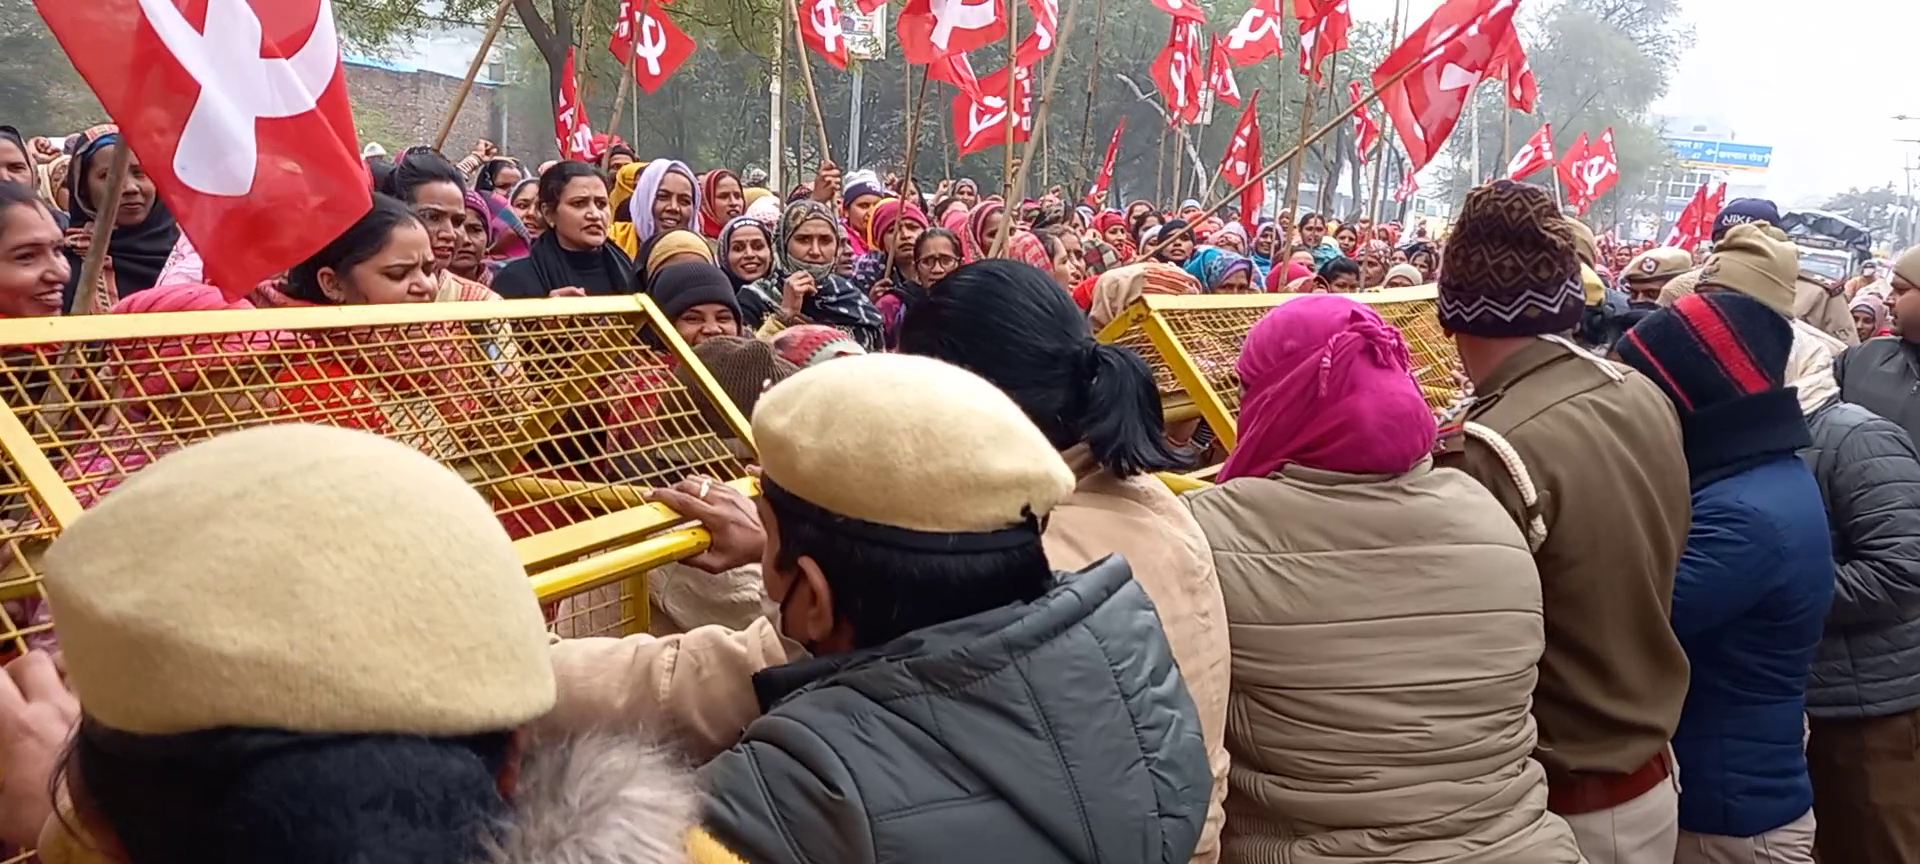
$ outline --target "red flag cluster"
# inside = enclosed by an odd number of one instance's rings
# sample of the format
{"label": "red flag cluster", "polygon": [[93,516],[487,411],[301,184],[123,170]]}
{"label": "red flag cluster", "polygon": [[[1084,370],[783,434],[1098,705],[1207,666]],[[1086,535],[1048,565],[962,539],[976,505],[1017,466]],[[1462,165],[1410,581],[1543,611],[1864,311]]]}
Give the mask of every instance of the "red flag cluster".
{"label": "red flag cluster", "polygon": [[1125,127],[1125,117],[1123,116],[1112,137],[1100,172],[1086,199],[1088,205],[1097,208],[1102,206],[1110,188],[1120,143]]}
{"label": "red flag cluster", "polygon": [[[245,295],[263,280],[308,258],[368,212],[371,200],[350,107],[335,18],[329,0],[201,4],[205,18],[197,25],[171,0],[35,0],[42,17],[119,128],[121,135],[205,262],[206,277],[232,299]],[[301,230],[286,230],[287,213],[301,213]]]}
{"label": "red flag cluster", "polygon": [[1454,129],[1477,84],[1492,72],[1499,50],[1510,37],[1517,0],[1449,0],[1387,56],[1371,78],[1416,172],[1428,164]]}
{"label": "red flag cluster", "polygon": [[1677,220],[1663,245],[1690,250],[1711,238],[1713,222],[1720,210],[1724,208],[1727,188],[1724,183],[1716,190],[1709,191],[1713,183],[1707,182],[1699,187]]}
{"label": "red flag cluster", "polygon": [[1505,177],[1512,179],[1523,178],[1555,163],[1551,126],[1544,123],[1540,128],[1512,158],[1507,166]]}
{"label": "red flag cluster", "polygon": [[[696,50],[697,44],[650,0],[624,0],[608,48],[622,66],[630,66],[636,84],[647,94],[655,93]],[[570,61],[564,80],[570,82],[574,80]]]}
{"label": "red flag cluster", "polygon": [[1613,129],[1607,128],[1599,138],[1590,142],[1584,132],[1575,142],[1558,168],[1567,203],[1583,215],[1594,202],[1605,195],[1618,182],[1619,173],[1613,140]]}
{"label": "red flag cluster", "polygon": [[589,162],[593,157],[593,133],[590,127],[585,108],[578,98],[574,48],[569,48],[563,71],[556,117],[556,137],[563,158]]}

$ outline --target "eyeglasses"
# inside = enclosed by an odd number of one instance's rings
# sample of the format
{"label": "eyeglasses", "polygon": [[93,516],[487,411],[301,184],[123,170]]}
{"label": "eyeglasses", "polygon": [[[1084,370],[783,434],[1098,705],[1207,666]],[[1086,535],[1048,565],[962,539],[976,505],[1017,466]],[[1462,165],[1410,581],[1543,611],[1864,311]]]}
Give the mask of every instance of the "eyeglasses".
{"label": "eyeglasses", "polygon": [[954,267],[959,264],[959,259],[951,255],[939,254],[924,256],[919,259],[919,265],[924,268],[939,268]]}

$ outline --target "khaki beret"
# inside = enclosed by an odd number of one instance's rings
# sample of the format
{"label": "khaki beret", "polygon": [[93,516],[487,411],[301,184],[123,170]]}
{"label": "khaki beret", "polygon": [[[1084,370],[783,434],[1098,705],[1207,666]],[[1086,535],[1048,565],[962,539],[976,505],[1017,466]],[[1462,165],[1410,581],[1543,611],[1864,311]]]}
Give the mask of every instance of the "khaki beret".
{"label": "khaki beret", "polygon": [[1572,231],[1576,254],[1580,262],[1590,267],[1597,267],[1598,253],[1596,238],[1593,230],[1578,218],[1568,216],[1563,218]]}
{"label": "khaki beret", "polygon": [[541,609],[510,539],[486,502],[453,472],[412,448],[374,435],[322,426],[276,425],[231,433],[171,454],[135,474],[67,528],[45,555],[45,587],[54,609],[69,676],[85,711],[108,727],[140,734],[174,734],[224,727],[270,728],[302,733],[460,735],[514,729],[547,713],[555,702],[555,684]]}
{"label": "khaki beret", "polygon": [[764,477],[791,495],[835,515],[891,527],[930,533],[971,533],[1000,531],[1045,514],[1071,493],[1076,480],[1057,451],[1011,399],[988,381],[956,366],[920,356],[881,354],[849,357],[809,367],[762,395],[751,422]]}
{"label": "khaki beret", "polygon": [[1920,287],[1920,246],[1915,246],[1904,251],[1893,263],[1892,267],[1895,278],[1899,278],[1913,287]]}
{"label": "khaki beret", "polygon": [[1692,256],[1685,250],[1674,247],[1657,247],[1638,254],[1630,261],[1622,275],[1628,282],[1638,282],[1672,278],[1693,268]]}
{"label": "khaki beret", "polygon": [[1782,315],[1792,319],[1796,282],[1799,272],[1799,251],[1778,228],[1764,222],[1752,222],[1734,226],[1716,245],[1701,269],[1697,287],[1718,287],[1745,294],[1765,304]]}

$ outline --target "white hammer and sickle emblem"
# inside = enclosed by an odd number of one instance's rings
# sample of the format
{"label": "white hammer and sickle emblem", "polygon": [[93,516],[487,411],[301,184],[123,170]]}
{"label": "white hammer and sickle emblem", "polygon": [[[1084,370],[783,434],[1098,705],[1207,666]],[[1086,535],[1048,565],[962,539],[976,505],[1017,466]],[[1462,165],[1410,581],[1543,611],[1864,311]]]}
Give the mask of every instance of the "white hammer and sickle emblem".
{"label": "white hammer and sickle emblem", "polygon": [[969,3],[964,0],[931,0],[929,8],[937,21],[929,38],[940,51],[946,51],[953,32],[958,29],[971,30],[987,27],[997,20],[997,12],[993,0]]}
{"label": "white hammer and sickle emblem", "polygon": [[180,136],[172,170],[187,187],[204,194],[243,197],[253,188],[258,161],[256,120],[292,117],[311,112],[338,72],[340,57],[333,16],[328,0],[318,3],[318,17],[308,41],[288,59],[261,57],[262,23],[245,0],[209,0],[204,33],[195,30],[171,0],[138,0],[143,14],[167,48],[202,88]]}
{"label": "white hammer and sickle emblem", "polygon": [[1247,10],[1234,30],[1229,34],[1228,41],[1230,50],[1236,51],[1256,42],[1272,37],[1278,39],[1280,22],[1257,5]]}
{"label": "white hammer and sickle emblem", "polygon": [[844,34],[840,21],[841,14],[836,0],[814,0],[810,8],[810,25],[821,38],[823,46],[828,53],[838,53],[844,44]]}
{"label": "white hammer and sickle emblem", "polygon": [[639,58],[645,61],[650,75],[657,78],[662,72],[660,61],[664,55],[668,46],[668,38],[664,29],[654,15],[649,13],[641,18],[639,28],[639,40],[636,52]]}

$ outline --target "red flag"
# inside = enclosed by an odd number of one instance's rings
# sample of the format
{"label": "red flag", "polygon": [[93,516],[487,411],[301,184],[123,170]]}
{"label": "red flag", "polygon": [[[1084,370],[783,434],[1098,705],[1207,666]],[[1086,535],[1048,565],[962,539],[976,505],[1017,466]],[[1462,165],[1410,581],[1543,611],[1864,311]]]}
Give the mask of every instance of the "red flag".
{"label": "red flag", "polygon": [[1707,232],[1701,231],[1701,225],[1711,225],[1711,217],[1705,215],[1709,197],[1710,182],[1700,185],[1674,224],[1663,245],[1686,249],[1691,249],[1707,236]]}
{"label": "red flag", "polygon": [[1007,19],[1004,0],[909,0],[899,17],[895,30],[903,53],[908,62],[925,65],[955,53],[964,53],[1000,40],[1006,35]]}
{"label": "red flag", "polygon": [[1727,203],[1728,185],[1723,183],[1708,196],[1707,209],[1703,211],[1699,234],[1704,239],[1711,239],[1713,224]]}
{"label": "red flag", "polygon": [[1550,125],[1543,124],[1540,128],[1511,159],[1504,176],[1511,179],[1519,179],[1554,164],[1553,140]]}
{"label": "red flag", "polygon": [[982,96],[981,86],[968,57],[965,53],[955,53],[927,65],[927,73],[931,78],[949,83],[961,90],[970,100],[979,101]]}
{"label": "red flag", "polygon": [[[953,104],[954,133],[962,156],[1007,143],[1008,109],[1006,97],[1009,69],[1004,67],[980,81],[982,94],[978,101],[962,95],[955,98]],[[1015,97],[1012,111],[1014,143],[1028,140],[1032,126],[1031,108],[1033,88],[1031,70],[1026,67],[1012,67],[1014,71]]]}
{"label": "red flag", "polygon": [[1493,64],[1493,75],[1504,81],[1508,104],[1513,109],[1531,114],[1537,105],[1538,95],[1537,79],[1531,69],[1527,53],[1520,41],[1517,28],[1511,28],[1509,37],[1501,44]]}
{"label": "red flag", "polygon": [[1235,66],[1253,65],[1271,57],[1283,56],[1283,12],[1280,0],[1255,0],[1226,38],[1228,57]]}
{"label": "red flag", "polygon": [[1588,156],[1588,139],[1584,131],[1568,150],[1556,168],[1557,175],[1563,188],[1567,204],[1584,211],[1585,207],[1581,200],[1580,166]]}
{"label": "red flag", "polygon": [[1204,24],[1207,20],[1205,12],[1199,5],[1191,0],[1152,0],[1155,6],[1171,15],[1177,20],[1191,21],[1196,24]]}
{"label": "red flag", "polygon": [[1087,197],[1087,205],[1096,208],[1101,207],[1108,194],[1120,144],[1125,125],[1125,118],[1123,114],[1112,137],[1100,172]]}
{"label": "red flag", "polygon": [[1348,33],[1351,23],[1347,0],[1294,0],[1295,15],[1298,20],[1301,43],[1300,71],[1317,84],[1322,80],[1322,68],[1326,59],[1334,53],[1348,48]]}
{"label": "red flag", "polygon": [[1219,37],[1215,36],[1212,41],[1209,59],[1210,67],[1207,86],[1215,95],[1216,99],[1230,103],[1238,107],[1242,104],[1241,94],[1228,61],[1224,44]]}
{"label": "red flag", "polygon": [[570,47],[564,64],[556,116],[556,136],[562,156],[567,159],[589,161],[593,158],[594,136],[588,120],[585,106],[580,103],[577,91],[576,69],[574,49]]}
{"label": "red flag", "polygon": [[[252,5],[242,2],[204,4],[207,23],[198,27],[170,0],[35,0],[41,14],[139,159],[139,165],[203,258],[208,279],[231,297],[251,292],[259,282],[308,258],[358,220],[370,207],[367,175],[360,159],[333,11],[328,0],[290,0]],[[300,213],[299,230],[289,230],[285,216]]]}
{"label": "red flag", "polygon": [[1200,113],[1199,93],[1202,85],[1197,40],[1197,26],[1184,19],[1175,18],[1172,25],[1168,42],[1156,59],[1152,69],[1152,76],[1163,97],[1170,121],[1176,123],[1193,123]]}
{"label": "red flag", "polygon": [[863,15],[871,15],[878,9],[885,5],[888,0],[856,0],[856,6]]}
{"label": "red flag", "polygon": [[1376,87],[1415,172],[1431,161],[1454,129],[1475,87],[1488,73],[1497,48],[1510,32],[1517,0],[1448,0],[1393,50],[1372,76]]}
{"label": "red flag", "polygon": [[[1262,166],[1262,135],[1258,124],[1257,103],[1259,90],[1248,99],[1235,129],[1234,136],[1224,157],[1220,172],[1222,179],[1232,188],[1247,182]],[[1265,197],[1264,183],[1256,183],[1242,192],[1241,207],[1241,221],[1251,224],[1263,206]]]}
{"label": "red flag", "polygon": [[1028,6],[1034,14],[1034,28],[1016,49],[1016,64],[1023,66],[1032,66],[1053,50],[1059,23],[1058,0],[1028,0]]}
{"label": "red flag", "polygon": [[804,43],[833,67],[843,70],[847,69],[848,49],[842,22],[842,13],[836,0],[798,0],[801,36]]}
{"label": "red flag", "polygon": [[[621,22],[616,27],[610,47],[625,65],[632,58],[632,74],[637,85],[648,94],[654,94],[696,50],[697,44],[654,4],[645,0],[627,0]],[[637,46],[630,41],[636,31],[639,37]],[[573,80],[570,72],[566,80]]]}
{"label": "red flag", "polygon": [[1602,197],[1618,183],[1619,171],[1613,141],[1613,131],[1610,126],[1592,143],[1574,172],[1580,191],[1579,212],[1584,213],[1587,208]]}
{"label": "red flag", "polygon": [[1394,201],[1405,201],[1413,196],[1419,189],[1417,178],[1414,173],[1409,172],[1404,178],[1394,195]]}
{"label": "red flag", "polygon": [[1369,152],[1380,137],[1380,126],[1371,116],[1362,100],[1362,89],[1359,81],[1350,81],[1349,85],[1351,102],[1360,106],[1355,115],[1357,130],[1356,152],[1358,161],[1363,163],[1367,161]]}

